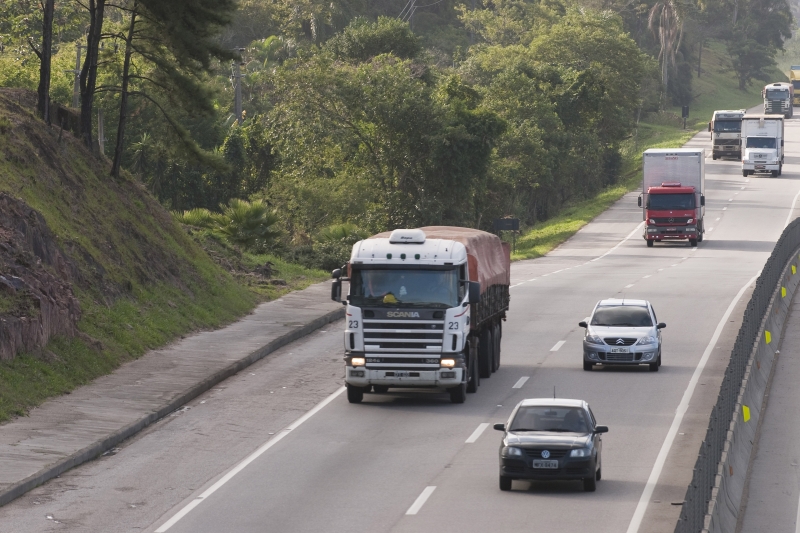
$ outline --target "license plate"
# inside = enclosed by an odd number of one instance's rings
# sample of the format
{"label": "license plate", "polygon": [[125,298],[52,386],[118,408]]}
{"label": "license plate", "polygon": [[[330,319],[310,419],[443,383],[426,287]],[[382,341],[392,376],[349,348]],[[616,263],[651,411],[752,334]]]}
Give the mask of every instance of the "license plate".
{"label": "license plate", "polygon": [[407,371],[395,371],[394,373],[394,377],[409,377],[409,372]]}
{"label": "license plate", "polygon": [[610,349],[611,353],[629,353],[630,351],[631,350],[627,347],[615,347]]}
{"label": "license plate", "polygon": [[532,468],[551,469],[558,469],[558,460],[534,460],[532,463]]}
{"label": "license plate", "polygon": [[756,165],[755,168],[756,169],[762,170],[765,169],[765,165]]}
{"label": "license plate", "polygon": [[667,228],[666,231],[669,232],[676,232],[677,230],[677,228]]}

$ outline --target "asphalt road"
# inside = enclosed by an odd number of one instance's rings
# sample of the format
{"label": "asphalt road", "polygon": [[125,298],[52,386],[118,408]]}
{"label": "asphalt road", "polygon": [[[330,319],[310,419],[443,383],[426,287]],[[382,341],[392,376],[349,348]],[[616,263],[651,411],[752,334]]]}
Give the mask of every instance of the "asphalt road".
{"label": "asphalt road", "polygon": [[[672,531],[691,471],[725,358],[725,347],[731,345],[750,282],[762,266],[785,225],[800,186],[800,140],[800,122],[787,121],[786,164],[782,177],[742,177],[738,161],[707,161],[706,239],[695,251],[686,244],[662,244],[648,249],[640,236],[641,211],[636,207],[636,194],[630,194],[547,257],[512,265],[512,305],[503,335],[502,367],[461,405],[451,405],[445,393],[368,394],[363,404],[351,406],[342,393],[341,324],[336,324],[265,359],[126,443],[118,452],[71,471],[0,510],[1,532],[77,531],[266,532],[576,531],[587,527],[596,532]],[[554,387],[559,397],[584,398],[610,432],[604,437],[603,476],[596,493],[583,493],[580,482],[515,482],[511,493],[498,491],[497,452],[501,434],[483,425],[504,421],[518,400],[552,395]],[[581,328],[577,327],[599,299],[620,296],[649,299],[664,323],[663,365],[657,374],[641,368],[581,370]],[[304,417],[313,406],[327,399],[326,405]]]}

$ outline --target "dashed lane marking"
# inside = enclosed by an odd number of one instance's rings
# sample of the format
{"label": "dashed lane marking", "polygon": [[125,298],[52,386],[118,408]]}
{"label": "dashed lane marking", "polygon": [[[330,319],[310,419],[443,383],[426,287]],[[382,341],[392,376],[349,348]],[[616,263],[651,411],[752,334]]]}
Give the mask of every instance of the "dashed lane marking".
{"label": "dashed lane marking", "polygon": [[519,389],[528,381],[529,377],[527,376],[522,376],[512,387],[512,388]]}
{"label": "dashed lane marking", "polygon": [[407,515],[416,515],[429,498],[436,488],[436,486],[427,486],[422,492],[411,506],[405,513]]}
{"label": "dashed lane marking", "polygon": [[564,340],[560,340],[552,347],[550,351],[553,352],[557,351],[564,345],[566,341]]}
{"label": "dashed lane marking", "polygon": [[487,423],[481,423],[469,437],[465,442],[470,444],[476,442],[477,440],[487,428],[490,425]]}

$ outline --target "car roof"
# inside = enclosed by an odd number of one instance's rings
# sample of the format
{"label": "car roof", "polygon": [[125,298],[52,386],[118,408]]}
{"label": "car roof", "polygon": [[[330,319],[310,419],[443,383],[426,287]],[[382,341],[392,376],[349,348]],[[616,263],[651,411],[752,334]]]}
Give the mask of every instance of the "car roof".
{"label": "car roof", "polygon": [[647,300],[633,299],[617,299],[612,298],[599,301],[597,305],[598,307],[603,306],[632,306],[647,307],[649,302]]}
{"label": "car roof", "polygon": [[533,398],[522,400],[519,404],[520,407],[527,406],[542,406],[565,407],[588,407],[588,404],[584,400],[556,398]]}

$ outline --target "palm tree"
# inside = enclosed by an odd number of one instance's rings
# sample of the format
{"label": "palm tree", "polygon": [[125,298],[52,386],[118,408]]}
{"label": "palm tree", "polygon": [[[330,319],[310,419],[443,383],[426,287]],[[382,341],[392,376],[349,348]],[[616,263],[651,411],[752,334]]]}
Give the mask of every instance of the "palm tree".
{"label": "palm tree", "polygon": [[663,97],[662,103],[665,102],[668,83],[669,67],[674,66],[676,53],[680,46],[683,32],[683,19],[680,7],[675,0],[659,0],[650,10],[648,21],[648,26],[659,41],[660,47],[659,58],[661,69]]}

